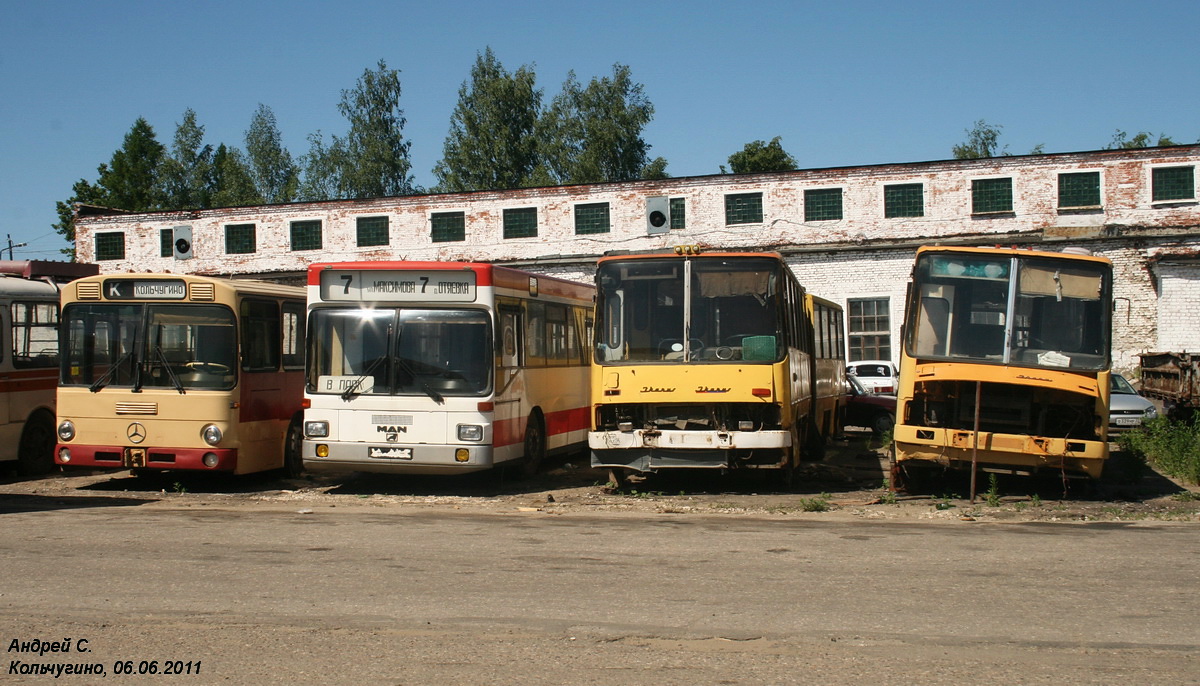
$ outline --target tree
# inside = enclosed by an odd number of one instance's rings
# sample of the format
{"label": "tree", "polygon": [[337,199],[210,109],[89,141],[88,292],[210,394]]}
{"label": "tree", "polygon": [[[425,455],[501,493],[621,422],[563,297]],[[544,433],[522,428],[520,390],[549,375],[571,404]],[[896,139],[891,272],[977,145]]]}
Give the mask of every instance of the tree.
{"label": "tree", "polygon": [[344,143],[344,158],[340,162],[340,190],[346,198],[361,198],[412,194],[416,190],[410,173],[411,165],[409,155],[411,142],[404,140],[403,129],[407,121],[400,106],[401,86],[398,70],[389,69],[381,58],[375,71],[365,70],[353,89],[343,90],[338,109],[351,125]]}
{"label": "tree", "polygon": [[318,201],[337,198],[341,184],[341,171],[345,165],[345,142],[333,135],[331,145],[326,146],[321,131],[308,135],[310,146],[309,152],[301,157],[300,165],[303,169],[303,180],[298,191],[298,199],[305,201]]}
{"label": "tree", "polygon": [[[59,221],[51,226],[68,242],[74,244],[75,238],[75,221],[74,212],[76,204],[80,203],[85,204],[106,205],[103,190],[82,178],[73,185],[73,194],[66,201],[56,201],[56,211]],[[69,255],[74,260],[75,251],[74,247],[61,249],[63,253]],[[108,167],[102,163],[99,168],[102,174]]]}
{"label": "tree", "polygon": [[439,192],[453,192],[490,189],[512,189],[530,185],[538,158],[536,129],[541,110],[542,90],[535,88],[535,74],[532,67],[522,66],[514,74],[506,71],[489,46],[472,67],[470,83],[464,81],[459,90],[459,100],[451,117],[450,130],[443,147],[443,158],[433,169]]}
{"label": "tree", "polygon": [[537,173],[538,183],[575,184],[636,180],[647,167],[649,146],[642,137],[643,128],[653,119],[654,108],[645,95],[641,84],[633,82],[629,66],[614,63],[612,77],[593,78],[585,89],[580,86],[572,70],[560,91],[539,121],[538,135],[541,164]]}
{"label": "tree", "polygon": [[737,174],[796,170],[797,166],[796,160],[784,150],[780,142],[782,137],[776,136],[768,143],[761,140],[757,140],[745,145],[743,150],[730,155],[727,160],[732,172]]}
{"label": "tree", "polygon": [[998,148],[998,138],[1003,125],[989,125],[983,119],[976,121],[973,128],[965,130],[968,135],[967,139],[964,143],[953,146],[952,151],[954,159],[974,159],[989,158],[997,156]]}
{"label": "tree", "polygon": [[165,154],[165,147],[157,141],[153,128],[140,116],[125,137],[121,148],[115,151],[108,165],[99,167],[98,184],[103,192],[104,201],[111,207],[137,212],[153,210],[161,208],[162,195],[159,184],[161,167]]}
{"label": "tree", "polygon": [[275,115],[269,107],[260,103],[251,120],[250,128],[245,132],[246,153],[249,172],[257,193],[266,203],[285,203],[293,200],[299,184],[298,169],[288,151],[282,144],[282,138],[277,126]]}
{"label": "tree", "polygon": [[261,204],[265,201],[258,192],[243,154],[238,148],[229,148],[221,143],[212,158],[213,179],[213,189],[210,203],[211,207],[228,207]]}
{"label": "tree", "polygon": [[163,160],[161,177],[164,209],[188,209],[209,207],[215,188],[213,161],[213,150],[211,145],[203,145],[204,127],[197,124],[195,112],[189,108],[184,113],[183,120],[177,126],[170,155]]}
{"label": "tree", "polygon": [[[1148,132],[1140,132],[1129,138],[1126,132],[1118,129],[1115,132],[1110,143],[1104,149],[1136,149],[1150,147],[1150,142],[1153,136]],[[1165,146],[1176,145],[1178,144],[1165,134],[1160,134],[1154,146]]]}

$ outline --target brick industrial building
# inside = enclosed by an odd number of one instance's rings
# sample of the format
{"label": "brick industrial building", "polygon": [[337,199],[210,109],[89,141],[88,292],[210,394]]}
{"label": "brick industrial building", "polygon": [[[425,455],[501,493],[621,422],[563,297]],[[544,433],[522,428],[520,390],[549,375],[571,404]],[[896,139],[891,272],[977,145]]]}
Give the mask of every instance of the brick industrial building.
{"label": "brick industrial building", "polygon": [[[684,177],[662,180],[133,214],[82,206],[77,213],[77,258],[100,265],[101,272],[162,271],[261,278],[300,283],[306,264],[321,261],[390,259],[495,262],[577,280],[591,280],[597,256],[612,251],[645,251],[693,243],[710,249],[771,250],[783,253],[807,289],[846,306],[851,359],[895,358],[904,297],[915,247],[925,244],[1015,245],[1054,250],[1076,245],[1111,259],[1115,266],[1114,367],[1123,371],[1137,366],[1137,353],[1149,350],[1200,350],[1200,209],[1196,169],[1200,162],[1200,145],[814,169],[773,173]],[[659,228],[648,222],[649,207],[669,210],[669,221]],[[178,237],[190,238],[188,254],[175,251]]]}

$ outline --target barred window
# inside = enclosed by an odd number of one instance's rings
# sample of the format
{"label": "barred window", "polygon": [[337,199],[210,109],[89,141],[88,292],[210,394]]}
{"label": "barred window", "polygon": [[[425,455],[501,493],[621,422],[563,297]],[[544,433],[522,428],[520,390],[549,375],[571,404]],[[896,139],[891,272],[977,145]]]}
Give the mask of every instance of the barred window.
{"label": "barred window", "polygon": [[95,234],[95,258],[98,261],[109,260],[121,260],[125,259],[125,255],[124,232],[104,232]]}
{"label": "barred window", "polygon": [[322,248],[321,220],[291,221],[291,251],[318,250]]}
{"label": "barred window", "polygon": [[890,307],[888,298],[848,299],[849,310],[847,319],[849,338],[849,361],[882,359],[886,360],[891,358],[890,343]]}
{"label": "barred window", "polygon": [[669,202],[670,220],[670,229],[682,229],[686,227],[686,203],[684,198],[670,198]]}
{"label": "barred window", "polygon": [[256,224],[235,224],[225,226],[225,254],[248,254],[256,252]]}
{"label": "barred window", "polygon": [[725,221],[727,225],[740,224],[761,223],[763,219],[763,197],[761,192],[755,193],[733,194],[725,195]]}
{"label": "barred window", "polygon": [[377,216],[373,217],[356,217],[357,247],[381,246],[389,244],[389,218],[385,216]]}
{"label": "barred window", "polygon": [[1100,172],[1084,172],[1082,173],[1064,173],[1059,175],[1058,208],[1066,208],[1097,207],[1101,206],[1100,181]]}
{"label": "barred window", "polygon": [[1152,169],[1152,201],[1191,200],[1195,199],[1194,166],[1179,166],[1177,167],[1158,167]]}
{"label": "barred window", "polygon": [[976,214],[1000,212],[1012,212],[1013,208],[1012,193],[1012,182],[1011,178],[976,179],[972,180],[972,213]]}
{"label": "barred window", "polygon": [[165,228],[167,229],[160,229],[160,257],[171,257],[174,255],[173,244],[173,229]]}
{"label": "barred window", "polygon": [[838,220],[843,219],[842,188],[833,189],[823,189],[805,190],[804,195],[804,220],[808,222],[815,221]]}
{"label": "barred window", "polygon": [[923,184],[919,183],[912,184],[895,184],[885,186],[884,190],[885,218],[924,217],[923,202]]}
{"label": "barred window", "polygon": [[443,212],[441,213],[432,213],[430,218],[431,226],[431,242],[442,242],[461,241],[465,240],[465,212]]}
{"label": "barred window", "polygon": [[610,227],[609,202],[581,204],[574,206],[575,226],[576,235],[584,234],[609,233]]}
{"label": "barred window", "polygon": [[517,208],[515,209],[504,209],[503,214],[503,235],[504,239],[514,238],[537,237],[537,208]]}

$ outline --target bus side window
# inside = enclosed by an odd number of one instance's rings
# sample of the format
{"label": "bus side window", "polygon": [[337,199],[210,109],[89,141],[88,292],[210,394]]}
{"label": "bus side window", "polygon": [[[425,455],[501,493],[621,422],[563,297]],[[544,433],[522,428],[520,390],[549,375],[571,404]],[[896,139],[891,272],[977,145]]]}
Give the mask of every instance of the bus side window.
{"label": "bus side window", "polygon": [[520,310],[515,306],[503,306],[499,308],[499,322],[496,345],[499,366],[503,368],[513,368],[521,366],[521,327]]}
{"label": "bus side window", "polygon": [[58,366],[58,305],[52,302],[13,302],[10,309],[12,344],[12,361],[15,368],[45,368]]}
{"label": "bus side window", "polygon": [[531,301],[526,304],[527,310],[525,349],[525,365],[531,367],[540,367],[546,365],[547,343],[547,330],[544,303]]}
{"label": "bus side window", "polygon": [[241,305],[242,331],[242,368],[247,371],[274,371],[279,369],[281,344],[279,310],[278,303],[271,301],[244,300]]}
{"label": "bus side window", "polygon": [[304,369],[305,315],[305,303],[285,302],[282,309],[282,360],[284,369]]}

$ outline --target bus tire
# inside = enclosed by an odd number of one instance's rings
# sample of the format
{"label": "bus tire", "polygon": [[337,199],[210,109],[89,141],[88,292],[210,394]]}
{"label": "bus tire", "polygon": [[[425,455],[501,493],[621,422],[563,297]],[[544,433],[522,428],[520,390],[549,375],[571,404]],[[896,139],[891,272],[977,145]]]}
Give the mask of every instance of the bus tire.
{"label": "bus tire", "polygon": [[301,427],[301,420],[293,419],[289,425],[286,436],[284,447],[284,470],[287,477],[292,478],[300,478],[304,472],[302,456],[302,443],[303,437]]}
{"label": "bus tire", "polygon": [[24,425],[18,449],[18,470],[21,475],[31,476],[50,472],[54,466],[54,452],[56,441],[54,419],[49,413],[39,410],[30,416]]}
{"label": "bus tire", "polygon": [[544,420],[540,411],[534,410],[528,419],[525,432],[524,443],[524,456],[521,462],[521,474],[527,477],[535,475],[538,471],[546,455],[546,436]]}

